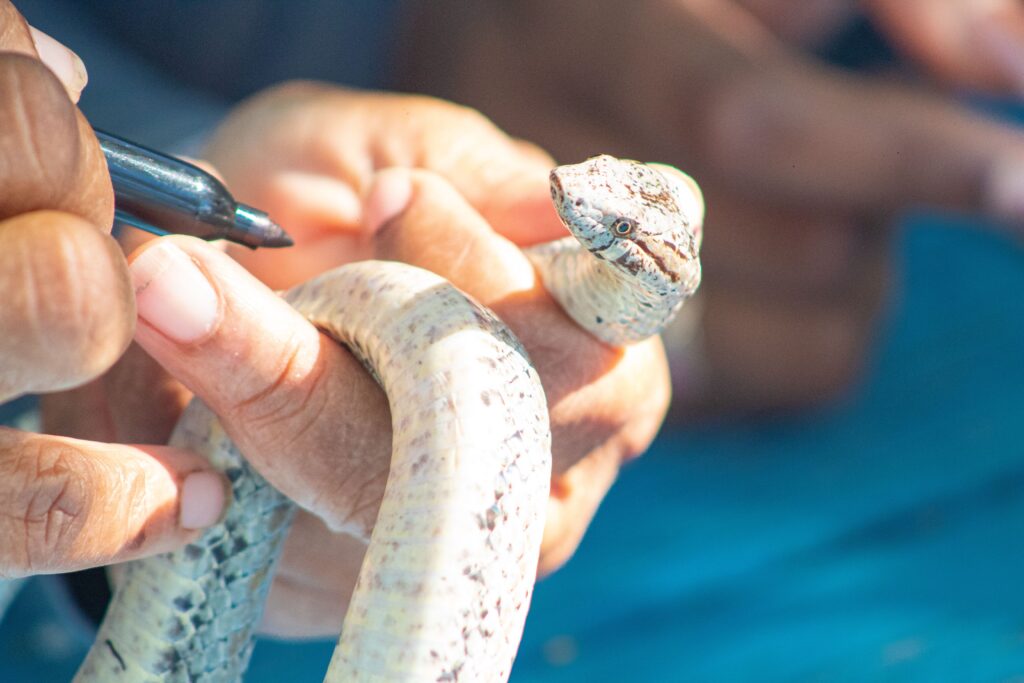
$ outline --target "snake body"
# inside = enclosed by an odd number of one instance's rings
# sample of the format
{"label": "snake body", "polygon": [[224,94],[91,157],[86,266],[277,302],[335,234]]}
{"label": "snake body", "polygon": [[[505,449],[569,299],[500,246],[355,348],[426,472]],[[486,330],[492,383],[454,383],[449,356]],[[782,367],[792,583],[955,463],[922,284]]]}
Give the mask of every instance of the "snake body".
{"label": "snake body", "polygon": [[[524,622],[534,582],[550,479],[550,435],[545,398],[540,381],[518,341],[494,315],[433,274],[402,264],[367,261],[332,270],[288,292],[289,302],[354,353],[382,385],[389,398],[393,423],[393,455],[384,498],[326,681],[504,681],[508,677]],[[225,519],[183,550],[130,564],[117,589],[95,643],[76,677],[76,681],[237,681],[243,676],[276,561],[293,514],[293,505],[250,468],[208,409],[195,400],[180,420],[171,443],[205,454],[231,480],[233,499]],[[574,236],[527,250],[547,288],[576,320],[608,344],[625,344],[655,334],[699,284],[699,216],[682,181],[642,164],[603,156],[552,171],[552,193],[558,212]]]}

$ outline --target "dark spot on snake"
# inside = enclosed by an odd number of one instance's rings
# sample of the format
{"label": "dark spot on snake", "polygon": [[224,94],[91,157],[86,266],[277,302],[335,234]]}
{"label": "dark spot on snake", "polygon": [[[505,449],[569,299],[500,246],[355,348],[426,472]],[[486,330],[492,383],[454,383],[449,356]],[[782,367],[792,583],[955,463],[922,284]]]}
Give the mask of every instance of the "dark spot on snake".
{"label": "dark spot on snake", "polygon": [[224,470],[224,475],[233,483],[243,476],[243,472],[242,468],[236,467],[231,467]]}
{"label": "dark spot on snake", "polygon": [[154,668],[156,669],[155,673],[160,674],[166,673],[172,671],[181,662],[181,655],[175,650],[166,650],[161,657]]}
{"label": "dark spot on snake", "polygon": [[597,316],[596,315],[595,320],[597,324],[602,324],[604,321],[602,317],[601,316]]}
{"label": "dark spot on snake", "polygon": [[127,667],[125,662],[121,655],[120,655],[110,639],[106,639],[105,644],[116,659],[120,666],[122,671],[126,671]]}
{"label": "dark spot on snake", "polygon": [[211,548],[211,553],[216,561],[219,563],[221,563],[225,561],[229,555],[228,553],[222,544],[218,544]]}
{"label": "dark spot on snake", "polygon": [[414,475],[416,475],[420,469],[426,465],[429,459],[429,455],[426,453],[422,453],[413,463],[411,467],[412,473]]}
{"label": "dark spot on snake", "polygon": [[180,620],[174,622],[167,630],[167,634],[169,638],[176,639],[184,635],[185,631],[184,623]]}
{"label": "dark spot on snake", "polygon": [[193,561],[198,560],[202,556],[204,551],[202,547],[195,544],[190,544],[184,547],[184,552],[185,556],[188,560]]}
{"label": "dark spot on snake", "polygon": [[190,610],[194,605],[191,596],[178,596],[173,599],[172,603],[175,607],[177,609],[184,612]]}
{"label": "dark spot on snake", "polygon": [[232,548],[232,553],[236,554],[240,553],[245,550],[249,547],[249,543],[245,538],[239,537],[235,537],[233,541]]}
{"label": "dark spot on snake", "polygon": [[[464,662],[460,662],[456,664],[448,671],[443,672],[436,680],[438,683],[447,682],[458,682],[459,673],[464,666]],[[468,635],[464,629],[463,634],[464,639],[468,638]]]}

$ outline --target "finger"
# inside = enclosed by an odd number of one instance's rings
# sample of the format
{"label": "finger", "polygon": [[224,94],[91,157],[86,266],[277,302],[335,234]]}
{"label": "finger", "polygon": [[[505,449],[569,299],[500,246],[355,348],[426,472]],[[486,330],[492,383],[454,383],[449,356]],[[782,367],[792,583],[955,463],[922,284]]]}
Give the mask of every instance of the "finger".
{"label": "finger", "polygon": [[192,394],[168,373],[136,344],[132,344],[114,366],[99,379],[72,390],[43,395],[40,399],[42,432],[96,441],[126,443],[167,443],[175,426]]}
{"label": "finger", "polygon": [[[627,22],[623,6],[617,19],[631,30],[623,38],[630,51],[606,50],[602,44],[546,38],[565,55],[542,54],[551,67],[540,71],[549,84],[573,83],[572,100],[531,99],[528,87],[512,91],[482,77],[474,83],[486,94],[474,96],[473,102],[489,102],[488,111],[525,111],[515,129],[555,150],[622,149],[621,131],[596,125],[583,140],[574,131],[585,114],[566,116],[581,93],[606,107],[605,120],[632,121],[629,154],[653,159],[687,159],[703,180],[725,184],[749,198],[767,199],[824,213],[873,216],[918,203],[981,212],[1020,224],[1023,220],[1024,134],[940,97],[860,78],[793,57],[765,35],[728,32],[706,15],[718,5],[704,3],[650,3]],[[617,14],[610,12],[583,19],[594,24],[592,36],[607,31]],[[554,31],[569,9],[551,3],[550,31]],[[621,65],[661,63],[664,67],[641,72]],[[469,67],[483,70],[487,65],[476,63]]]}
{"label": "finger", "polygon": [[362,207],[360,198],[353,187],[344,181],[320,174],[287,170],[276,174],[267,181],[266,203],[262,207],[281,224],[300,234],[314,235],[326,232],[358,233]]}
{"label": "finger", "polygon": [[1024,220],[1024,192],[1019,181],[1024,170],[1024,135],[1010,127],[958,107],[955,103],[919,92],[889,87],[827,71],[795,70],[775,78],[753,77],[738,79],[709,113],[710,125],[704,136],[708,171],[750,197],[763,198],[816,211],[871,216],[917,204],[984,213],[1018,223]]}
{"label": "finger", "polygon": [[5,190],[0,196],[0,219],[39,209],[53,209],[75,214],[91,222],[98,228],[109,231],[113,214],[113,194],[102,153],[88,123],[68,98],[61,84],[50,70],[33,57],[12,53],[0,54],[0,131],[0,184]]}
{"label": "finger", "polygon": [[73,102],[77,102],[81,92],[87,81],[87,74],[84,65],[78,56],[65,46],[46,34],[28,25],[11,3],[6,0],[0,0],[0,52],[16,52],[40,59],[55,74],[65,87],[67,94]]}
{"label": "finger", "polygon": [[197,530],[216,522],[222,511],[227,483],[196,455],[170,448],[152,446],[138,447],[92,443],[60,437],[45,436],[0,428],[0,538],[5,539],[0,554],[0,576],[7,578],[32,574],[68,571],[128,560],[170,550],[197,538]]}
{"label": "finger", "polygon": [[935,77],[956,87],[1002,92],[1015,90],[1019,93],[1024,85],[1024,10],[1018,0],[990,0],[986,2],[953,2],[939,3],[928,0],[868,0],[864,4],[871,17],[882,31],[887,34],[892,45],[924,66]]}
{"label": "finger", "polygon": [[[982,57],[983,66],[990,71],[989,81],[997,86],[1002,85],[1019,96],[1024,93],[1024,8],[1014,2],[1003,7],[1003,11],[980,17],[972,27],[976,38],[973,42]],[[980,86],[986,83],[979,78],[977,81]]]}
{"label": "finger", "polygon": [[542,577],[552,573],[561,567],[575,552],[601,502],[615,481],[622,462],[617,445],[612,441],[589,455],[555,478],[552,484],[552,492],[547,509],[538,570],[538,575]]}
{"label": "finger", "polygon": [[876,258],[876,252],[887,249],[891,240],[884,220],[875,225],[854,216],[831,214],[818,214],[737,197],[731,192],[708,188],[714,210],[710,233],[701,251],[705,285],[727,280],[731,286],[745,286],[753,295],[757,292],[771,292],[777,297],[818,303],[845,299],[855,294],[854,287],[862,281],[864,262]]}
{"label": "finger", "polygon": [[[603,345],[573,322],[546,292],[523,254],[513,245],[490,229],[487,223],[449,183],[432,173],[395,170],[380,173],[367,201],[372,206],[378,197],[408,197],[406,206],[394,205],[376,214],[384,223],[377,235],[377,257],[402,261],[436,272],[495,311],[507,323],[525,345],[542,380],[551,413],[555,470],[562,472],[640,416],[662,415],[668,400],[667,372],[659,341],[655,339],[620,350]],[[636,440],[619,455],[626,457],[642,450],[653,433],[641,427]],[[404,183],[409,188],[404,193],[387,187]]]}
{"label": "finger", "polygon": [[[519,244],[534,243],[566,234],[551,205],[547,176],[554,162],[537,148],[511,138],[474,110],[429,97],[362,92],[308,83],[286,84],[253,99],[214,137],[209,152],[235,187],[235,178],[242,179],[238,190],[255,202],[272,200],[283,209],[299,213],[300,224],[283,226],[301,238],[303,225],[334,224],[344,229],[350,227],[351,197],[363,197],[376,171],[390,167],[423,168],[445,176],[490,221],[494,228]],[[273,189],[252,175],[248,162],[254,155],[236,151],[238,139],[260,135],[262,154],[273,156],[276,172],[325,178],[316,194],[342,196],[339,205],[347,208],[327,208],[320,199],[307,200],[290,191],[283,201],[281,182],[288,186],[294,178],[274,179],[279,186]],[[352,189],[347,193],[333,185],[337,181]],[[298,198],[296,209],[285,208]]]}
{"label": "finger", "polygon": [[38,211],[0,221],[0,288],[7,298],[0,312],[0,386],[0,402],[21,393],[53,391],[72,387],[94,378],[108,368],[124,350],[131,339],[135,317],[131,288],[123,255],[113,240],[82,219],[66,213]]}
{"label": "finger", "polygon": [[72,102],[77,103],[88,80],[88,76],[84,63],[75,53],[53,38],[33,27],[29,27],[30,33],[39,58],[60,80]]}
{"label": "finger", "polygon": [[[799,409],[831,401],[851,390],[862,376],[875,336],[879,300],[873,296],[864,296],[872,303],[857,301],[845,306],[787,305],[749,296],[748,292],[709,288],[703,294],[705,301],[701,343],[696,346],[669,348],[669,354],[675,388],[672,415],[686,421],[716,415],[740,415]],[[688,356],[696,349],[697,358]]]}
{"label": "finger", "polygon": [[271,590],[261,630],[279,637],[300,638],[334,636],[338,634],[361,567],[367,546],[365,542],[349,535],[336,533],[327,528],[320,519],[301,511],[297,515],[287,538]]}
{"label": "finger", "polygon": [[[446,128],[448,136],[428,137],[420,166],[445,178],[486,220],[493,230],[519,246],[526,246],[566,236],[567,232],[557,215],[551,200],[549,174],[555,164],[551,157],[534,145],[511,138],[474,110],[461,109]],[[464,135],[459,130],[469,132],[456,155],[451,154],[450,143]]]}
{"label": "finger", "polygon": [[[365,534],[373,525],[389,466],[390,420],[384,393],[348,352],[318,332],[309,322],[227,256],[197,239],[169,236],[149,243],[130,258],[139,314],[136,339],[145,350],[216,412],[229,435],[251,462],[272,484],[304,507],[321,515],[332,529],[349,528]],[[339,443],[352,450],[337,453]]]}

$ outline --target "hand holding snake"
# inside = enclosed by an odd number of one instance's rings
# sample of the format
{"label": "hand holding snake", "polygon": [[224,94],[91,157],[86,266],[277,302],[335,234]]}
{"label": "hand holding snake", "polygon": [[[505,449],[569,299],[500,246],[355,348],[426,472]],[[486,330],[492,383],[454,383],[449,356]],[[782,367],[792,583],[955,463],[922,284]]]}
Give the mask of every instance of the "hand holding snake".
{"label": "hand holding snake", "polygon": [[[378,211],[386,227],[370,243],[380,257],[404,258],[435,269],[466,286],[480,299],[497,307],[524,338],[545,381],[555,416],[556,467],[564,473],[555,489],[553,526],[582,517],[584,522],[555,543],[556,552],[566,557],[623,457],[642,450],[658,425],[666,401],[663,364],[659,345],[654,341],[632,347],[624,355],[590,339],[563,315],[533,279],[533,270],[516,249],[492,232],[486,222],[447,184],[428,173],[409,176],[412,190],[388,220]],[[298,333],[295,321],[265,294],[246,293],[250,308],[259,310],[262,326],[248,319],[249,308],[236,304],[236,293],[251,286],[226,261],[195,244],[181,244],[219,291],[222,321],[206,338],[178,341],[140,330],[139,340],[235,425],[235,431],[249,436],[246,450],[282,489],[297,492],[332,525],[353,521],[341,502],[327,503],[321,494],[331,481],[345,480],[347,475],[313,467],[313,454],[294,462],[272,462],[273,449],[286,444],[297,452],[322,450],[324,442],[337,441],[367,445],[353,462],[374,463],[360,483],[377,484],[371,472],[380,471],[380,454],[374,450],[387,436],[373,433],[381,412],[378,393],[344,353],[331,351],[316,334]],[[343,423],[305,430],[301,427],[326,397],[338,406]],[[469,174],[451,176],[441,164],[433,169],[450,176],[496,226],[495,203],[482,207],[479,200],[487,195],[464,185]],[[130,425],[114,401],[115,424],[142,440],[152,425]],[[495,151],[510,147],[495,130],[481,155],[504,167]],[[305,627],[319,634],[336,627],[328,619]],[[373,496],[362,500],[360,515],[376,511]],[[451,108],[463,118],[450,128],[465,135],[465,111]],[[340,594],[336,572],[321,584]],[[302,594],[302,585],[289,580],[285,595]],[[632,379],[646,376],[655,381],[631,390]],[[106,381],[107,386],[126,386],[116,373]],[[270,626],[283,633],[293,626],[272,620]],[[370,215],[380,194],[375,189],[367,206]],[[306,375],[311,357],[318,382]],[[551,209],[545,187],[541,203]],[[117,394],[130,403],[130,391]],[[239,357],[255,362],[255,366],[240,363]],[[239,407],[238,397],[253,399]],[[313,529],[313,536],[325,534],[321,527]],[[265,384],[279,380],[270,392]],[[289,361],[285,375],[282,354]]]}
{"label": "hand holding snake", "polygon": [[[550,469],[546,406],[540,384],[519,343],[498,320],[434,275],[396,263],[368,261],[327,273],[290,291],[288,300],[315,323],[344,343],[389,393],[394,430],[389,479],[327,680],[504,680],[508,676],[532,590]],[[196,403],[187,411],[171,442],[205,453],[232,481],[234,502],[225,521],[179,552],[130,565],[78,680],[235,680],[244,670],[272,569],[292,513],[292,506],[247,465],[228,438],[246,439],[215,423],[205,406]],[[548,288],[578,323],[608,344],[630,344],[658,331],[699,284],[699,233],[688,184],[641,164],[600,157],[576,166],[558,168],[550,176],[557,211],[574,236],[527,250]],[[139,298],[144,303],[145,289],[171,286],[162,269],[147,268]],[[160,243],[136,260],[136,266],[169,247]],[[344,530],[363,536],[366,530],[350,518]]]}

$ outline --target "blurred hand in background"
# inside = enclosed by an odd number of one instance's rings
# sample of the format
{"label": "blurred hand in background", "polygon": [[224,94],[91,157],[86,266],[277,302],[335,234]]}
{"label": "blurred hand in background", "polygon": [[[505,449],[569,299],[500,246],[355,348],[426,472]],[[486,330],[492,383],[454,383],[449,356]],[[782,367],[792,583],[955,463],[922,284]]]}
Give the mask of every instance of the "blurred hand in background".
{"label": "blurred hand in background", "polygon": [[[974,112],[920,83],[850,73],[823,64],[804,48],[824,45],[861,7],[853,1],[701,0],[453,2],[423,2],[411,26],[403,86],[438,94],[480,109],[509,131],[545,145],[559,160],[572,161],[600,152],[676,164],[694,173],[710,207],[702,257],[705,268],[701,325],[697,341],[667,339],[673,371],[675,412],[688,419],[705,414],[739,414],[806,406],[836,397],[856,382],[870,350],[877,318],[893,282],[890,240],[895,217],[908,206],[923,205],[979,213],[1014,224],[1024,219],[1024,133]],[[863,6],[891,40],[941,83],[1017,93],[1024,51],[1023,11],[1018,2],[872,1]]]}

